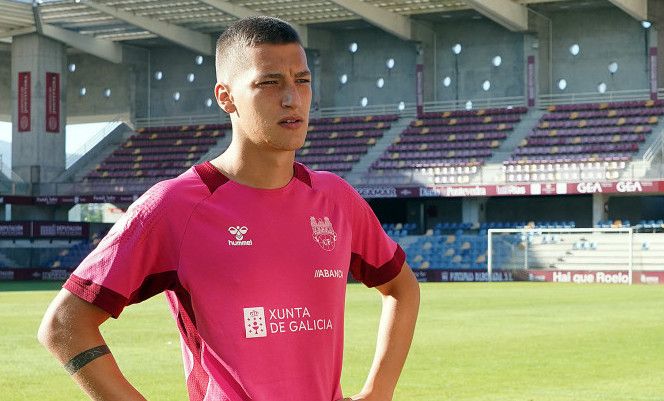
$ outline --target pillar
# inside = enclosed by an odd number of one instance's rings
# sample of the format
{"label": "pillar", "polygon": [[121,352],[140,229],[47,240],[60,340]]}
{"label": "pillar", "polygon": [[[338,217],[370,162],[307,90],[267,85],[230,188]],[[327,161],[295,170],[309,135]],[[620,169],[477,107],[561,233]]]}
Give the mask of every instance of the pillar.
{"label": "pillar", "polygon": [[12,168],[24,181],[33,184],[51,182],[65,170],[65,149],[66,103],[65,99],[66,75],[66,61],[65,46],[61,43],[34,33],[14,37],[11,51],[12,77]]}

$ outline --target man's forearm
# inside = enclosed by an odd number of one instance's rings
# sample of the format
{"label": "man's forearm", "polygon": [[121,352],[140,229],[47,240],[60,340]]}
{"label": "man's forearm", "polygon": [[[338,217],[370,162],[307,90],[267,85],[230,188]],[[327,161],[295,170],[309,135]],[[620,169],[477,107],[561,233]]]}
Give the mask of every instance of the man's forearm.
{"label": "man's forearm", "polygon": [[396,280],[396,284],[384,289],[379,289],[383,293],[382,310],[378,333],[375,356],[368,377],[361,394],[370,395],[370,399],[383,400],[387,401],[391,399],[399,377],[409,351],[413,336],[419,307],[419,286],[410,269],[406,264],[404,270]]}
{"label": "man's forearm", "polygon": [[145,401],[144,397],[125,379],[111,353],[104,348],[105,342],[97,326],[109,317],[97,309],[63,290],[49,307],[40,327],[38,336],[40,341],[60,362],[64,366],[63,375],[66,370],[75,382],[85,391],[92,400],[99,401]]}

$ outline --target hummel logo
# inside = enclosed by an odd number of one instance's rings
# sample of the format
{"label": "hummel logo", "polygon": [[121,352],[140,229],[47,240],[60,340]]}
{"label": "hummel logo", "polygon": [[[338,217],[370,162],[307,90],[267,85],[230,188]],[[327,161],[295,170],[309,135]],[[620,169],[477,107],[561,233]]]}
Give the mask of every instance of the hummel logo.
{"label": "hummel logo", "polygon": [[248,228],[245,226],[237,226],[233,227],[229,227],[228,230],[232,235],[235,235],[235,237],[238,241],[242,240],[244,235],[248,232]]}
{"label": "hummel logo", "polygon": [[233,235],[236,240],[228,240],[228,246],[252,246],[253,244],[252,240],[244,240],[244,235],[248,233],[248,228],[245,226],[232,226],[228,228],[228,232]]}

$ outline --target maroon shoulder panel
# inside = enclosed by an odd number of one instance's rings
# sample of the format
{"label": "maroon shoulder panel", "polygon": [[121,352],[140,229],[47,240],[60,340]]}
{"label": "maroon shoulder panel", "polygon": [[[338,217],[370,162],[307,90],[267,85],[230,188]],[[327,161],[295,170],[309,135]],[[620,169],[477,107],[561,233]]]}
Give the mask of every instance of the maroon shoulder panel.
{"label": "maroon shoulder panel", "polygon": [[400,272],[406,258],[405,251],[398,245],[393,257],[391,260],[379,267],[373,266],[362,259],[361,255],[352,252],[350,267],[350,271],[354,278],[369,287],[373,287],[387,283],[397,276]]}
{"label": "maroon shoulder panel", "polygon": [[63,287],[80,298],[102,309],[110,314],[113,318],[117,318],[128,302],[127,298],[116,292],[105,287],[103,287],[87,279],[84,279],[72,274],[64,284]]}
{"label": "maroon shoulder panel", "polygon": [[201,179],[212,193],[219,187],[230,180],[225,176],[211,163],[208,161],[193,167]]}

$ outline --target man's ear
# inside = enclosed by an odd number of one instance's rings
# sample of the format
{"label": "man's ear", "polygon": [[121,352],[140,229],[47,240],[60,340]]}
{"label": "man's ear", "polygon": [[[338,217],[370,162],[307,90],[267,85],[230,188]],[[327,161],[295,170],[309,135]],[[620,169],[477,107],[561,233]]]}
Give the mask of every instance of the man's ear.
{"label": "man's ear", "polygon": [[220,82],[218,82],[215,86],[214,90],[215,94],[215,98],[218,104],[222,110],[229,114],[233,114],[236,110],[228,85]]}

